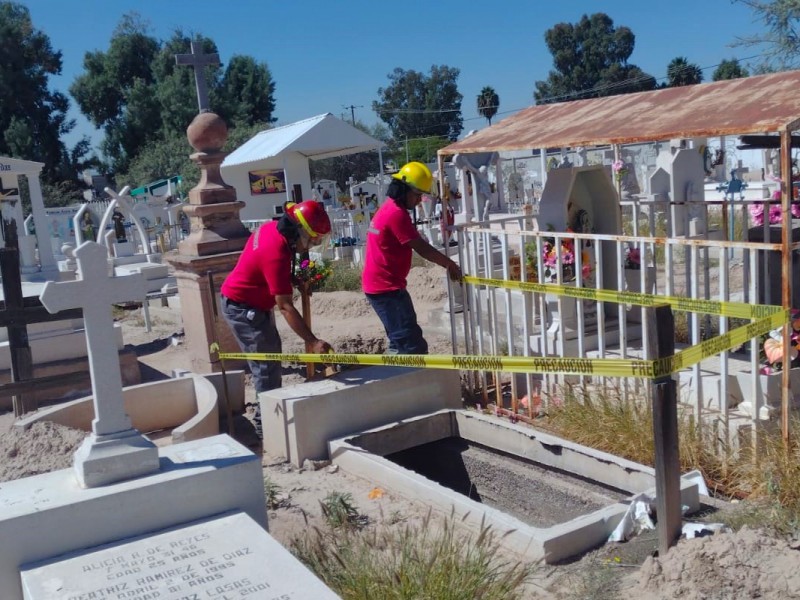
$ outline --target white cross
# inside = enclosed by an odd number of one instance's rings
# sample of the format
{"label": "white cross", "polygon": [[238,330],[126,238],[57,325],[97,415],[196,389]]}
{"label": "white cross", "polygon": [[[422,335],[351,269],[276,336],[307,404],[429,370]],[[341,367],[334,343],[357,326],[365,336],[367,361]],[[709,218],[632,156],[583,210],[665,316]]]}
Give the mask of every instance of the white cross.
{"label": "white cross", "polygon": [[141,273],[122,277],[109,277],[108,271],[107,252],[103,246],[95,242],[84,242],[74,252],[78,267],[77,280],[62,282],[47,282],[40,295],[40,300],[47,310],[52,313],[69,308],[79,307],[83,309],[95,415],[92,425],[94,434],[99,437],[133,429],[124,407],[119,359],[113,327],[112,304],[125,301],[144,300],[146,295],[145,281]]}

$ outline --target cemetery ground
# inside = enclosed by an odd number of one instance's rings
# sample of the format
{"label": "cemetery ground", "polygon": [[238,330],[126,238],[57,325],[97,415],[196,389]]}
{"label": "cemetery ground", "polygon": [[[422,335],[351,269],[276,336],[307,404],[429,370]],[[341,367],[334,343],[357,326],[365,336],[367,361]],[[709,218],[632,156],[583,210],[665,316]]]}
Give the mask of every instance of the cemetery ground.
{"label": "cemetery ground", "polygon": [[[693,520],[730,523],[737,532],[681,541],[665,558],[652,558],[657,543],[655,532],[647,532],[623,544],[611,543],[560,565],[529,564],[495,545],[502,532],[480,536],[448,520],[448,515],[431,514],[429,507],[336,469],[314,464],[297,470],[279,457],[262,456],[271,535],[305,559],[323,580],[345,598],[547,598],[551,599],[674,598],[800,598],[800,546],[789,534],[797,531],[797,518],[775,510],[776,503],[708,501]],[[73,452],[84,436],[82,432],[40,423],[24,434],[11,429],[12,415],[0,415],[0,482],[71,466]],[[314,331],[342,352],[381,353],[384,349],[384,333],[378,320],[360,292],[340,291],[313,295]],[[152,332],[146,332],[140,310],[119,312],[125,343],[137,350],[144,382],[169,377],[174,369],[188,368],[179,310],[151,307]],[[409,286],[424,328],[429,311],[442,308],[441,269],[414,268]],[[580,429],[579,419],[592,420],[595,433],[613,425],[612,417],[598,413],[567,417],[553,418],[550,427],[566,426]],[[646,445],[646,438],[634,429],[646,429],[646,422],[620,416],[620,411],[608,410],[619,426],[629,425],[624,437]],[[261,453],[250,422],[243,418],[236,421],[236,437],[256,453]],[[449,353],[449,334],[426,331],[433,353]],[[278,318],[286,352],[301,351],[301,343]],[[286,366],[283,385],[303,381],[304,367]],[[603,435],[584,441],[602,446]],[[247,401],[254,399],[252,385],[246,385]],[[794,486],[800,490],[800,477],[794,469]],[[782,480],[779,485],[788,488],[793,481]],[[462,536],[471,536],[470,543],[462,543]],[[413,587],[423,580],[427,587]],[[792,473],[791,464],[782,473]]]}

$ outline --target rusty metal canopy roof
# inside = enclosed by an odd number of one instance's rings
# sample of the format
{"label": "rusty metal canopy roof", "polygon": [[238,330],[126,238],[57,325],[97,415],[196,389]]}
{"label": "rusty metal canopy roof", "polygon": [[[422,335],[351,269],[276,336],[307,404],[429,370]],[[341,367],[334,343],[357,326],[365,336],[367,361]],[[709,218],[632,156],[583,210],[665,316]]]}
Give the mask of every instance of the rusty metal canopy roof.
{"label": "rusty metal canopy roof", "polygon": [[439,150],[440,154],[468,153],[647,142],[659,140],[753,133],[776,132],[800,119],[800,71],[791,71],[719,82],[529,107],[479,132]]}

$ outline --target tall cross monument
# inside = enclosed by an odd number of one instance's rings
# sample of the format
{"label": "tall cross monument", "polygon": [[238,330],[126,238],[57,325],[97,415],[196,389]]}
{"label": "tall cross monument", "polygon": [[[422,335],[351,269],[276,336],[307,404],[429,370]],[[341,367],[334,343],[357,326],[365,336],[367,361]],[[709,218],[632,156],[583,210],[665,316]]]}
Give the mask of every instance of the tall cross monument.
{"label": "tall cross monument", "polygon": [[245,203],[237,200],[235,189],[224,182],[220,173],[220,165],[226,155],[221,149],[227,140],[228,132],[226,123],[210,109],[204,70],[206,66],[219,64],[218,54],[203,54],[200,41],[192,41],[190,54],[176,54],[176,64],[194,68],[199,111],[186,131],[189,142],[196,152],[189,157],[200,167],[201,177],[198,185],[189,192],[189,203],[182,208],[192,224],[189,236],[179,243],[178,251],[169,253],[163,258],[174,267],[179,290],[188,347],[192,358],[192,369],[198,373],[219,370],[219,360],[208,348],[217,339],[224,350],[236,351],[237,345],[225,322],[218,325],[214,318],[215,312],[211,302],[217,300],[210,295],[209,271],[216,290],[234,266],[251,232],[242,224],[239,214]]}
{"label": "tall cross monument", "polygon": [[175,56],[177,65],[188,65],[193,67],[195,76],[197,94],[199,109],[201,113],[210,111],[207,88],[204,70],[205,66],[220,64],[218,53],[208,54],[203,54],[201,45],[199,41],[190,41],[191,54],[179,54]]}
{"label": "tall cross monument", "polygon": [[92,422],[92,432],[75,453],[74,464],[78,480],[83,487],[95,487],[152,473],[159,469],[159,458],[156,446],[133,427],[124,407],[119,359],[113,333],[112,304],[132,300],[144,300],[146,287],[141,274],[118,277],[109,277],[106,248],[95,242],[84,242],[74,252],[78,267],[78,280],[62,282],[47,281],[40,295],[41,304],[51,313],[80,306],[83,310],[95,416]]}

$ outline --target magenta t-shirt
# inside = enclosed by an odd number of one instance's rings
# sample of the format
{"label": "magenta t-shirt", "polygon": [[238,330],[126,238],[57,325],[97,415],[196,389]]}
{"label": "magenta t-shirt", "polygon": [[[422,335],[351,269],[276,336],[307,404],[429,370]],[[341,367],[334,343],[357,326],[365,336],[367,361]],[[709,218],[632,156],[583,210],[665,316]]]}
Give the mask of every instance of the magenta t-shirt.
{"label": "magenta t-shirt", "polygon": [[406,288],[406,279],[411,268],[412,250],[408,244],[421,236],[411,221],[410,213],[396,204],[395,199],[387,198],[372,219],[367,235],[366,254],[362,278],[363,291],[368,294],[378,294]]}
{"label": "magenta t-shirt", "polygon": [[261,225],[257,231],[251,235],[235,267],[222,284],[221,293],[231,300],[265,311],[271,310],[275,305],[275,296],[292,294],[291,271],[292,251],[283,235],[277,229],[277,221],[272,221]]}

